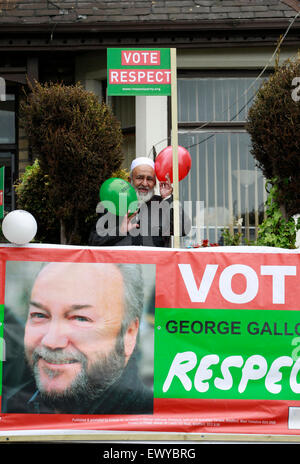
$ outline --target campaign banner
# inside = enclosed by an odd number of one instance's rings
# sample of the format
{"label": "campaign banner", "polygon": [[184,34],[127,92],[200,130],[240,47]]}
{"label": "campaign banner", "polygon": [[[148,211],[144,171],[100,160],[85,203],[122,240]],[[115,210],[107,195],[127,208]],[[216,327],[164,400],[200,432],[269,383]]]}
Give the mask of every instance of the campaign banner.
{"label": "campaign banner", "polygon": [[182,250],[141,247],[81,247],[32,244],[22,247],[7,245],[0,246],[1,290],[0,350],[1,358],[1,399],[0,434],[26,431],[35,434],[48,430],[91,431],[207,433],[293,435],[300,434],[300,344],[299,251],[259,247],[220,247]]}
{"label": "campaign banner", "polygon": [[111,96],[138,95],[151,96],[157,95],[162,96],[171,95],[171,70],[170,49],[164,48],[152,49],[154,48],[147,49],[141,48],[137,49],[129,48],[124,49],[120,48],[109,48],[107,51],[107,94]]}

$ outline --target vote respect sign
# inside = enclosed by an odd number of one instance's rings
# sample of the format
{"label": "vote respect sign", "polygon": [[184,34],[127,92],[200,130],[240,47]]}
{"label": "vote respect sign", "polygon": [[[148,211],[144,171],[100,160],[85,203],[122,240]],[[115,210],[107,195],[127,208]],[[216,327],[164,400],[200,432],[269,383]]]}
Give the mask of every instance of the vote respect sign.
{"label": "vote respect sign", "polygon": [[[172,348],[157,366],[164,384],[157,386],[159,391],[167,398],[201,398],[269,400],[276,399],[296,400],[300,392],[299,375],[300,363],[298,359],[300,327],[299,317],[295,312],[288,316],[288,321],[284,310],[275,313],[263,311],[214,310],[213,318],[209,310],[195,310],[171,311],[166,320],[164,311],[159,319],[161,335],[160,340],[162,352],[163,346]],[[168,374],[163,376],[163,371]]]}
{"label": "vote respect sign", "polygon": [[107,50],[107,91],[108,95],[171,95],[171,74],[170,49],[133,49],[111,48]]}
{"label": "vote respect sign", "polygon": [[[41,430],[157,432],[300,435],[300,318],[299,277],[300,255],[298,250],[285,250],[263,247],[220,247],[189,250],[159,249],[144,247],[74,247],[36,244],[23,247],[5,245],[0,248],[1,285],[0,290],[1,315],[0,338],[2,349],[0,434],[8,434],[12,430],[29,430],[36,434]],[[131,305],[140,309],[139,323],[136,318],[122,328],[122,338],[117,338],[119,318]],[[112,351],[115,369],[120,370],[111,380],[111,364],[96,365],[104,351],[109,360]],[[126,361],[118,359],[118,352],[126,352]],[[104,379],[108,381],[107,387],[96,388]],[[63,394],[64,402],[59,401],[59,394]],[[76,396],[71,395],[76,385]],[[95,375],[101,368],[101,376]]]}

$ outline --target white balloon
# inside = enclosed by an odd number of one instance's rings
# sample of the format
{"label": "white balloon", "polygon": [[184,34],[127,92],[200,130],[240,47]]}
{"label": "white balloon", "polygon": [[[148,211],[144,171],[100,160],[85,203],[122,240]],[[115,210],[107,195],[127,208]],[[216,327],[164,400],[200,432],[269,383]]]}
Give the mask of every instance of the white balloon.
{"label": "white balloon", "polygon": [[6,239],[12,243],[19,245],[23,245],[29,242],[35,237],[37,230],[37,224],[35,219],[29,212],[22,210],[14,210],[7,214],[4,218],[2,222],[2,231]]}

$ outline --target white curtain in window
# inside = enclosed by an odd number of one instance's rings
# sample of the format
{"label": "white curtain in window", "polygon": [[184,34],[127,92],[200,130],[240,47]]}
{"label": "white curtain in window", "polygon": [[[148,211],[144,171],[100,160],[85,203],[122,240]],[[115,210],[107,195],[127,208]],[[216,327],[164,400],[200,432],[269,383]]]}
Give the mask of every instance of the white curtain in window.
{"label": "white curtain in window", "polygon": [[[261,172],[255,165],[255,161],[250,152],[250,136],[245,132],[221,132],[215,133],[207,132],[179,133],[179,144],[187,148],[192,156],[192,168],[188,176],[180,182],[180,199],[189,210],[192,217],[193,227],[198,229],[198,236],[201,229],[201,239],[208,239],[212,242],[221,242],[221,237],[224,227],[229,227],[231,232],[241,231],[247,239],[255,239],[257,227],[263,216],[265,197],[264,178]],[[199,205],[201,205],[200,221],[199,216]]]}
{"label": "white curtain in window", "polygon": [[180,78],[178,81],[178,120],[181,122],[245,122],[248,111],[252,103],[253,98],[262,81],[260,78],[253,86],[254,78],[247,77],[227,78]]}

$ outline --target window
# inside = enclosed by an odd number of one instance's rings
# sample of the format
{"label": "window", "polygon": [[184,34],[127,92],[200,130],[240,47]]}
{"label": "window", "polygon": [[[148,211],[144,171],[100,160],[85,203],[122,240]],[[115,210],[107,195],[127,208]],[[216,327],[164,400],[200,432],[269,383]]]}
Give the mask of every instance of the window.
{"label": "window", "polygon": [[[256,91],[261,84],[262,80],[255,82],[255,77],[183,77],[178,79],[178,100],[179,144],[188,149],[192,158],[192,168],[190,174],[180,182],[180,200],[191,202],[190,212],[193,222],[193,231],[196,235],[195,239],[198,243],[203,239],[222,244],[222,232],[226,226],[233,232],[242,232],[244,237],[249,240],[255,239],[258,225],[264,217],[264,203],[266,199],[263,174],[255,165],[255,161],[250,152],[251,140],[245,129],[246,117]],[[196,204],[199,209],[196,215]]]}
{"label": "window", "polygon": [[12,211],[15,207],[15,192],[13,187],[15,176],[15,154],[11,152],[0,152],[0,165],[5,167],[4,173],[5,171],[4,188],[4,205],[5,211]]}
{"label": "window", "polygon": [[15,96],[7,93],[5,101],[0,101],[0,144],[13,144],[16,142],[15,115]]}
{"label": "window", "polygon": [[17,147],[16,140],[16,99],[14,94],[8,92],[5,101],[0,101],[0,167],[5,166],[5,180],[4,203],[4,207],[6,211],[12,211],[15,207],[15,198],[13,185],[16,177],[16,151]]}
{"label": "window", "polygon": [[130,166],[132,161],[135,157],[136,148],[135,147],[135,96],[115,96],[108,98],[108,102],[118,120],[120,121],[123,134],[123,147],[124,159],[123,166]]}

